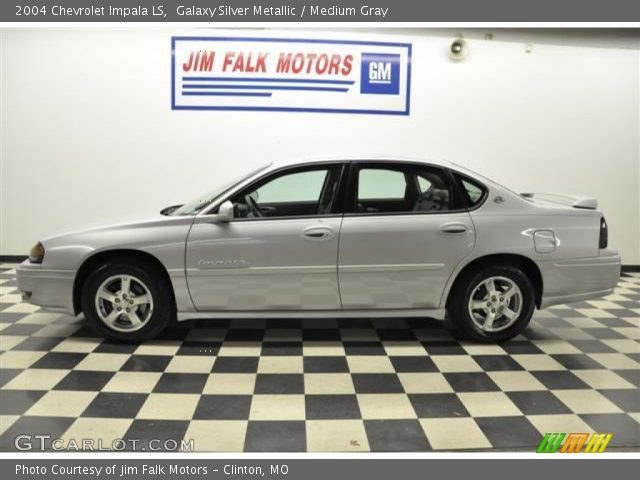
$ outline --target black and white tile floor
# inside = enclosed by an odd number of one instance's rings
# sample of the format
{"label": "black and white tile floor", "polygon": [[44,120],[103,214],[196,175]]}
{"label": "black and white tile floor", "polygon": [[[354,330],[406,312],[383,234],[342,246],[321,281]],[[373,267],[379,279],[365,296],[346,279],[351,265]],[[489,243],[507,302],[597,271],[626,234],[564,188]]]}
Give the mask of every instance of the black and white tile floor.
{"label": "black and white tile floor", "polygon": [[41,312],[35,307],[21,302],[16,287],[14,265],[3,264],[0,277],[0,451],[14,450],[14,438],[20,434],[48,434],[64,442],[86,438],[101,439],[103,448],[116,439],[139,439],[138,450],[150,439],[192,440],[196,451],[407,451],[487,449],[534,451],[544,432],[613,432],[611,447],[637,450],[640,445],[640,273],[624,274],[614,294],[604,299],[537,311],[525,334],[503,345],[483,345],[456,341],[440,322],[424,319],[193,321],[165,333],[160,339],[137,346],[115,344],[94,336],[81,319]]}

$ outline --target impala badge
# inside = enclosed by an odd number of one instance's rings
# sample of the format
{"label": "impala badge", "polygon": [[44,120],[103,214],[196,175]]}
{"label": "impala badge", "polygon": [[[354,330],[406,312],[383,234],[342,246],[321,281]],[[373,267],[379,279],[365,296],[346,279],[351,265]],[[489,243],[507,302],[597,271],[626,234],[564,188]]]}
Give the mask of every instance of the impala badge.
{"label": "impala badge", "polygon": [[201,259],[196,263],[201,267],[224,268],[238,268],[247,267],[249,263],[244,260],[240,259],[230,259],[226,260],[220,259]]}

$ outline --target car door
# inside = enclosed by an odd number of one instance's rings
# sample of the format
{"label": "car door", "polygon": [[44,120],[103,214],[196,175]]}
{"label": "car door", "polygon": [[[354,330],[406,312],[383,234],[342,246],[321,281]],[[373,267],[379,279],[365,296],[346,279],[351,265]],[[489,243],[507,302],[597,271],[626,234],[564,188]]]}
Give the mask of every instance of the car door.
{"label": "car door", "polygon": [[438,308],[445,284],[455,267],[473,249],[475,238],[473,223],[447,170],[419,163],[375,162],[357,162],[351,166],[349,196],[340,234],[338,266],[341,299],[344,309],[365,309]]}
{"label": "car door", "polygon": [[337,276],[337,254],[340,224],[342,219],[336,200],[344,167],[342,163],[323,163],[282,169],[266,175],[230,198],[234,206],[234,219],[227,223],[213,223],[205,217],[197,217],[188,236],[186,250],[186,271],[190,294],[197,310],[204,311],[237,310],[246,311],[304,309],[340,309],[340,303]]}

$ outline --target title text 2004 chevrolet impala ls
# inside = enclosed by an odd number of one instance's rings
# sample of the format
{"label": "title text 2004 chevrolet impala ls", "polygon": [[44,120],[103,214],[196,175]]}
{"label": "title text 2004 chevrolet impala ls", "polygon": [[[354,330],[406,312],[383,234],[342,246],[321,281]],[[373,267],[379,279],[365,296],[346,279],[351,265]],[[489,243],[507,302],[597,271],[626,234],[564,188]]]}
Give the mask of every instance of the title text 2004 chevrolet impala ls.
{"label": "title text 2004 chevrolet impala ls", "polygon": [[42,307],[75,315],[83,312],[89,324],[102,335],[125,341],[140,341],[154,337],[174,318],[215,317],[235,318],[443,316],[445,310],[462,335],[481,341],[504,341],[523,331],[536,308],[611,294],[620,275],[620,256],[607,247],[607,225],[594,199],[545,194],[517,194],[481,176],[452,164],[403,159],[337,160],[267,166],[184,205],[168,208],[147,221],[98,228],[46,239],[33,248],[29,259],[18,268],[18,285],[26,300]]}

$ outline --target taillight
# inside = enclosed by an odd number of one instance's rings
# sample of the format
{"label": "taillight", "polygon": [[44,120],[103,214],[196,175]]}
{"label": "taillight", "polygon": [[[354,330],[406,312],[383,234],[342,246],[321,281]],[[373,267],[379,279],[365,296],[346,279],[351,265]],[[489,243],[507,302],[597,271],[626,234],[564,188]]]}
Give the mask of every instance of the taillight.
{"label": "taillight", "polygon": [[603,216],[600,220],[599,246],[599,249],[603,249],[607,248],[608,242],[608,229],[606,221],[605,220]]}

